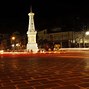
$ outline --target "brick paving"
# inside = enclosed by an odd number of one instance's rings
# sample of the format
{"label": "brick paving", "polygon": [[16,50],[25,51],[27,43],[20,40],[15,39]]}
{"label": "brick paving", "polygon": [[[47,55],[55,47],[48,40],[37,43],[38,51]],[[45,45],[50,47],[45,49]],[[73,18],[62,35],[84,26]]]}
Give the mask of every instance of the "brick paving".
{"label": "brick paving", "polygon": [[[37,56],[33,57],[28,56],[20,57],[15,56],[13,57],[0,57],[0,89],[89,89],[89,58],[81,58],[77,57],[73,58],[59,57],[61,56],[56,57],[55,55],[55,57],[51,55],[52,56],[47,56],[46,54],[46,57],[41,57]],[[81,53],[80,55],[82,56]]]}

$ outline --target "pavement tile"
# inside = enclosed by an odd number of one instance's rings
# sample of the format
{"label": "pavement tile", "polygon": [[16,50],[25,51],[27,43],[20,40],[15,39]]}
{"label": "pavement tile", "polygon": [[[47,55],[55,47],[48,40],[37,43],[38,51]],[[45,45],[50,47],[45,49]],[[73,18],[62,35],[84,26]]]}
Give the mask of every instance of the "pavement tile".
{"label": "pavement tile", "polygon": [[2,85],[3,87],[8,86],[15,86],[15,84],[11,83],[3,82]]}
{"label": "pavement tile", "polygon": [[30,84],[18,84],[15,86],[19,89],[23,89],[28,88],[29,89],[29,88],[33,89]]}
{"label": "pavement tile", "polygon": [[5,86],[7,87],[0,87],[0,89],[16,89],[16,87],[12,86],[7,86],[9,87]]}
{"label": "pavement tile", "polygon": [[34,86],[35,89],[43,89],[55,87],[60,86],[58,84],[54,83],[48,83],[50,84],[46,84],[38,86]]}
{"label": "pavement tile", "polygon": [[85,83],[78,84],[78,86],[86,88],[89,88],[89,82],[83,82]]}
{"label": "pavement tile", "polygon": [[65,86],[60,88],[61,89],[82,89],[78,86],[74,85],[69,85]]}
{"label": "pavement tile", "polygon": [[89,78],[84,78],[79,80],[82,82],[89,82]]}
{"label": "pavement tile", "polygon": [[46,83],[50,82],[46,79],[40,79],[38,80],[28,81],[30,80],[26,81],[30,84],[32,84],[32,85],[37,83],[42,84],[42,83]]}
{"label": "pavement tile", "polygon": [[26,87],[19,87],[16,89],[33,89],[35,88],[28,86],[24,86]]}

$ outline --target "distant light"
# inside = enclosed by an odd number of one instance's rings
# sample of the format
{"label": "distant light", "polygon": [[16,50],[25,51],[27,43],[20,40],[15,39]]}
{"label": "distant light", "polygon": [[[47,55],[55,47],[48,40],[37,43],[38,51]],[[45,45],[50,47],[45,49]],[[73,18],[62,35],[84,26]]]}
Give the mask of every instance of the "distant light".
{"label": "distant light", "polygon": [[0,50],[0,54],[3,54],[4,50]]}
{"label": "distant light", "polygon": [[16,45],[12,44],[12,48],[13,47]]}
{"label": "distant light", "polygon": [[12,37],[12,40],[15,40],[15,37]]}
{"label": "distant light", "polygon": [[89,35],[89,31],[88,31],[84,34]]}
{"label": "distant light", "polygon": [[17,43],[16,46],[19,47],[20,45],[21,44]]}

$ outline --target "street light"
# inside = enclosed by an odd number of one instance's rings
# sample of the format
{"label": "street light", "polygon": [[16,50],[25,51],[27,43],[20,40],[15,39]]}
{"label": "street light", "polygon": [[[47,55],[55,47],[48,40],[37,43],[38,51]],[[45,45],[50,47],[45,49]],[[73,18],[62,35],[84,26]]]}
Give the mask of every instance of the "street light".
{"label": "street light", "polygon": [[84,33],[83,40],[83,46],[86,47],[86,43],[88,42],[86,37],[89,35],[89,31],[85,31]]}
{"label": "street light", "polygon": [[15,40],[15,37],[13,35],[12,40]]}
{"label": "street light", "polygon": [[12,45],[11,45],[14,51],[15,49],[15,38],[16,40],[15,36],[13,36],[11,37],[12,43]]}
{"label": "street light", "polygon": [[89,31],[88,30],[85,34],[85,35],[89,35]]}

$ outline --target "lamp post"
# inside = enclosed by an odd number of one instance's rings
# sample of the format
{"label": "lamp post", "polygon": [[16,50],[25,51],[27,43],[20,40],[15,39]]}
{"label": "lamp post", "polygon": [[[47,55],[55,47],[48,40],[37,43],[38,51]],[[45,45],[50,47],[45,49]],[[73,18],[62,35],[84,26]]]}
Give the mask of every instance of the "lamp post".
{"label": "lamp post", "polygon": [[86,31],[85,34],[86,38],[85,43],[86,41],[86,47],[89,47],[89,31]]}
{"label": "lamp post", "polygon": [[86,24],[83,28],[83,45],[84,49],[86,45],[85,44],[85,38],[88,33],[87,34],[88,30],[87,32],[87,26]]}
{"label": "lamp post", "polygon": [[85,43],[86,45],[86,36],[88,36],[89,35],[89,31],[84,31],[83,42],[84,49],[86,47]]}
{"label": "lamp post", "polygon": [[14,36],[12,36],[11,39],[12,45],[11,45],[14,52],[15,48],[15,41],[16,37]]}

